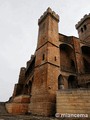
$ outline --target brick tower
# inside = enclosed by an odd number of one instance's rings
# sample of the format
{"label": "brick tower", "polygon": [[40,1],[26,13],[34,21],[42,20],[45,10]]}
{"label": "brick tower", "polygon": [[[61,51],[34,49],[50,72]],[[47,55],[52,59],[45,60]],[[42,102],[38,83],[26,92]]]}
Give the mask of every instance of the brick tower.
{"label": "brick tower", "polygon": [[85,15],[78,23],[77,25],[76,23],[76,28],[78,31],[79,37],[82,43],[86,43],[86,44],[90,43],[90,13],[89,15]]}
{"label": "brick tower", "polygon": [[82,61],[81,61],[83,65],[83,68],[81,68],[83,71],[83,73],[79,75],[78,74],[78,78],[81,84],[82,83],[83,83],[85,87],[85,83],[88,88],[90,85],[89,81],[90,77],[89,73],[90,75],[90,13],[89,15],[85,15],[78,23],[77,25],[76,23],[76,28],[78,31],[80,42],[79,40],[80,44],[79,42],[80,46],[81,53],[82,59]]}
{"label": "brick tower", "polygon": [[56,96],[56,91],[58,88],[57,82],[59,74],[60,59],[59,58],[60,55],[59,50],[59,41],[58,28],[59,16],[49,8],[48,8],[46,12],[42,15],[38,21],[39,29],[38,40],[36,52],[36,58],[35,65],[34,78],[32,90],[31,102],[29,106],[29,110],[30,112],[35,114],[50,115],[55,114],[55,110]]}

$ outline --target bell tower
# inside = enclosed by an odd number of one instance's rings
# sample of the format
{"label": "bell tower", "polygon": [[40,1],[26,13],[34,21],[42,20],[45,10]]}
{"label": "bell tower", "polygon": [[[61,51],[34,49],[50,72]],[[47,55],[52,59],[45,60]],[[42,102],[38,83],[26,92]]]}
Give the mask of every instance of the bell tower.
{"label": "bell tower", "polygon": [[58,27],[59,17],[55,12],[50,9],[52,8],[48,8],[40,18],[38,21],[39,28],[38,37],[37,47],[35,55],[36,55],[35,65],[34,78],[33,84],[32,91],[31,101],[29,109],[31,112],[31,113],[44,115],[48,116],[49,115],[55,114],[56,96],[56,91],[58,87],[58,78],[60,70],[60,61],[59,44],[59,40]]}
{"label": "bell tower", "polygon": [[[79,80],[81,80],[82,81],[83,79],[83,83],[86,83],[86,76],[83,75],[87,74],[85,75],[90,74],[90,12],[89,14],[84,16],[76,25],[76,28],[78,31],[80,42],[80,51],[79,49],[80,53],[80,54],[77,52],[78,57],[77,55],[78,66],[81,66],[79,67],[81,72],[82,70],[83,72],[82,73],[82,77],[81,75],[77,75],[79,76],[78,79]],[[90,78],[87,78],[87,81],[90,81],[88,79]],[[80,65],[81,63],[82,65],[83,66]]]}

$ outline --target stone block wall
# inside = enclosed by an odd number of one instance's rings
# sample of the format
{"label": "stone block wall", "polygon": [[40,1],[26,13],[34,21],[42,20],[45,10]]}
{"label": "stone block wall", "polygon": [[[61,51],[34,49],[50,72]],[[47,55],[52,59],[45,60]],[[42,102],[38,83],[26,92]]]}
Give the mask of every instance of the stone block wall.
{"label": "stone block wall", "polygon": [[90,116],[90,89],[86,90],[88,89],[78,89],[76,90],[67,90],[57,91],[56,100],[56,109],[57,113],[64,114],[88,114],[89,118]]}

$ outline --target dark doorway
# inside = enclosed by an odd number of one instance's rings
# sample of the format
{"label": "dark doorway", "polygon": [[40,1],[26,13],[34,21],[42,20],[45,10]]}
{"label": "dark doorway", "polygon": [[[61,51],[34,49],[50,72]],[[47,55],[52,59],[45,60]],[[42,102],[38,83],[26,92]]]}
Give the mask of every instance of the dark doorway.
{"label": "dark doorway", "polygon": [[70,75],[68,79],[68,87],[69,89],[76,88],[77,88],[77,84],[78,86],[76,76]]}
{"label": "dark doorway", "polygon": [[82,53],[84,64],[85,73],[90,73],[90,47],[86,46],[83,46],[81,47]]}
{"label": "dark doorway", "polygon": [[90,63],[85,59],[83,59],[84,61],[85,73],[90,73]]}

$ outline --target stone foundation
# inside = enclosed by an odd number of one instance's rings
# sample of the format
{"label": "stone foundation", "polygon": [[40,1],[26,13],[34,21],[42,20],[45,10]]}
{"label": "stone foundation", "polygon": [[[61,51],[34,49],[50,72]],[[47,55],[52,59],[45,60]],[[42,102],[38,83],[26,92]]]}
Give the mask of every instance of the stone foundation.
{"label": "stone foundation", "polygon": [[28,107],[30,100],[30,96],[22,95],[20,96],[18,96],[14,98],[12,103],[6,103],[6,108],[8,112],[8,113],[16,115],[14,114],[24,114],[28,113]]}

